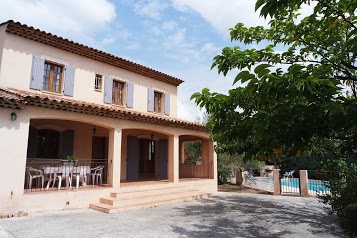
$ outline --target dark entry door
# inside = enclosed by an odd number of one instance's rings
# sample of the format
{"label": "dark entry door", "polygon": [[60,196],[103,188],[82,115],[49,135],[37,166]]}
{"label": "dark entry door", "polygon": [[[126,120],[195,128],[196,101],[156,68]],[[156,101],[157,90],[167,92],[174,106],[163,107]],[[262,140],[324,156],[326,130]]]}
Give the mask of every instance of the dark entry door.
{"label": "dark entry door", "polygon": [[140,139],[140,156],[139,169],[140,177],[143,178],[150,178],[154,177],[155,167],[155,142],[154,140],[146,139]]}
{"label": "dark entry door", "polygon": [[139,178],[139,159],[140,155],[139,150],[139,139],[136,137],[132,136],[128,136],[127,139],[127,180],[134,180]]}
{"label": "dark entry door", "polygon": [[107,148],[107,142],[106,144],[107,138],[105,137],[100,137],[94,136],[92,140],[92,155],[91,168],[94,168],[101,165],[104,166],[103,171],[103,183],[107,182],[108,171],[107,154],[108,149]]}
{"label": "dark entry door", "polygon": [[92,146],[92,159],[98,161],[98,160],[101,161],[107,160],[105,151],[106,153],[105,147],[106,149],[106,138],[104,137],[93,137]]}
{"label": "dark entry door", "polygon": [[168,164],[168,140],[166,139],[163,139],[159,140],[159,151],[160,149],[159,158],[159,170],[158,177],[161,178],[167,178]]}

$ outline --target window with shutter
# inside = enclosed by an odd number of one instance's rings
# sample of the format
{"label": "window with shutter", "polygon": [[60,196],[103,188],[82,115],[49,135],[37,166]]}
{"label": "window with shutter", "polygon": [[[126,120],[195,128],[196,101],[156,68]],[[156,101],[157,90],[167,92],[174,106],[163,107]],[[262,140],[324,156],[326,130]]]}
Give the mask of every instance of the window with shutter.
{"label": "window with shutter", "polygon": [[162,111],[162,103],[163,105],[162,101],[163,95],[161,92],[155,91],[154,94],[154,112],[161,113]]}
{"label": "window with shutter", "polygon": [[118,105],[124,105],[125,96],[124,91],[125,83],[120,81],[114,80],[113,82],[112,99],[112,103]]}
{"label": "window with shutter", "polygon": [[46,91],[58,93],[61,93],[62,83],[63,70],[63,66],[48,62],[44,62],[44,72],[43,76],[42,89]]}

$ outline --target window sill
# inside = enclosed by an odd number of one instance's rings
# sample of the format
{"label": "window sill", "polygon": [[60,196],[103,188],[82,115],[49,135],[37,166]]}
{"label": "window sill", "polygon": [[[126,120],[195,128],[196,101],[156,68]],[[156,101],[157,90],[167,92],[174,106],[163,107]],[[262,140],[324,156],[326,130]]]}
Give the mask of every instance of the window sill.
{"label": "window sill", "polygon": [[123,105],[115,104],[110,104],[113,106],[126,109],[127,107]]}
{"label": "window sill", "polygon": [[94,91],[98,92],[102,92],[102,89],[94,89]]}
{"label": "window sill", "polygon": [[162,112],[151,112],[151,113],[162,116],[166,116],[167,115]]}
{"label": "window sill", "polygon": [[44,90],[41,90],[42,93],[54,95],[59,96],[65,96],[61,93],[58,93]]}

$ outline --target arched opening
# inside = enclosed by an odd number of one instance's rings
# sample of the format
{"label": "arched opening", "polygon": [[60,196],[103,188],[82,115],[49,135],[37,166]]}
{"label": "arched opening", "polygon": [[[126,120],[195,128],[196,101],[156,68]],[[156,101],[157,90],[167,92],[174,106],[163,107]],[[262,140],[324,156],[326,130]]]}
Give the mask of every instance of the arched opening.
{"label": "arched opening", "polygon": [[96,186],[106,186],[108,182],[109,169],[108,165],[108,147],[109,129],[102,126],[84,122],[55,119],[31,119],[30,123],[28,141],[25,177],[25,192],[47,190],[79,188],[84,188]]}
{"label": "arched opening", "polygon": [[185,180],[183,179],[202,178],[213,178],[213,143],[208,138],[204,138],[199,136],[191,135],[181,135],[179,138],[179,178]]}
{"label": "arched opening", "polygon": [[169,135],[162,133],[164,132],[144,129],[123,129],[123,136],[122,151],[121,178],[122,182],[145,181],[167,181],[168,177],[168,139]]}

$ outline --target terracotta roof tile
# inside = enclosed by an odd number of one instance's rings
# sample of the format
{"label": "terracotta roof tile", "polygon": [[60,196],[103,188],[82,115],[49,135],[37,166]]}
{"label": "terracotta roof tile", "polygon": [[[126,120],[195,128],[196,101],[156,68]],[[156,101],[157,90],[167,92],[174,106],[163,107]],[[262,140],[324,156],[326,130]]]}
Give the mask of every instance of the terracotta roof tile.
{"label": "terracotta roof tile", "polygon": [[19,109],[25,105],[43,107],[58,110],[68,111],[80,113],[107,117],[112,118],[134,121],[168,126],[201,131],[206,131],[206,127],[204,125],[179,119],[161,116],[148,113],[144,113],[114,106],[91,103],[55,95],[37,93],[9,88],[0,87],[0,107],[16,108]]}
{"label": "terracotta roof tile", "polygon": [[175,77],[168,75],[150,68],[144,66],[110,54],[106,52],[95,49],[63,38],[20,23],[11,20],[0,24],[1,25],[7,24],[6,32],[13,34],[38,42],[63,50],[95,60],[101,62],[121,68],[151,78],[176,86],[180,85],[184,81]]}
{"label": "terracotta roof tile", "polygon": [[0,87],[0,107],[18,109],[22,108],[23,104],[25,104],[22,97],[18,95],[11,93],[7,91],[2,91]]}

